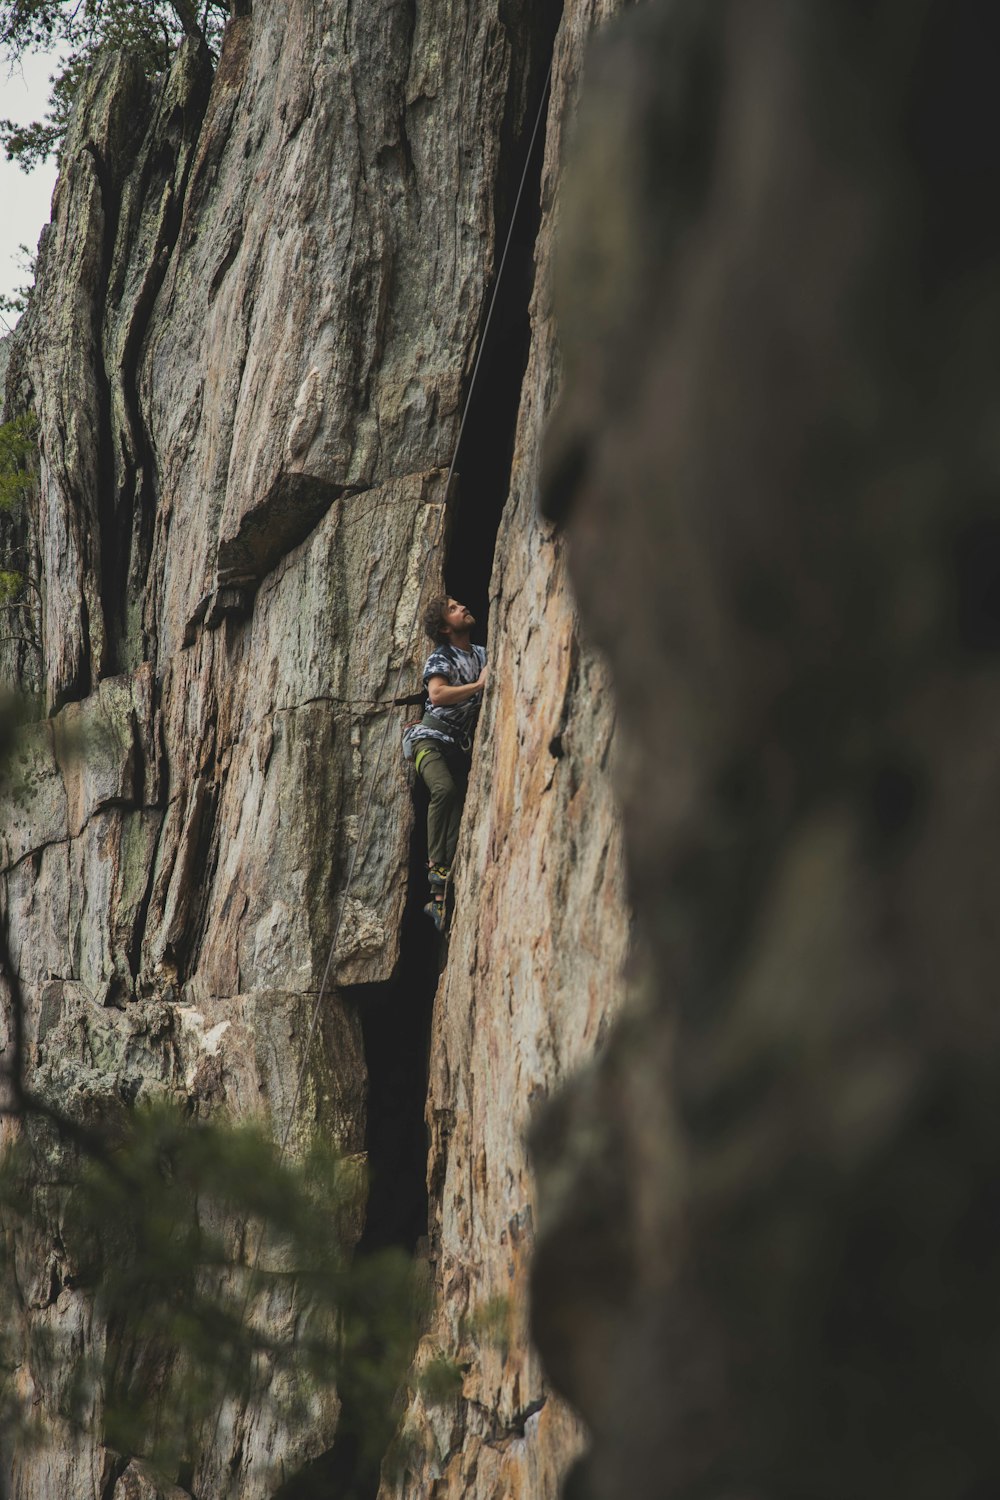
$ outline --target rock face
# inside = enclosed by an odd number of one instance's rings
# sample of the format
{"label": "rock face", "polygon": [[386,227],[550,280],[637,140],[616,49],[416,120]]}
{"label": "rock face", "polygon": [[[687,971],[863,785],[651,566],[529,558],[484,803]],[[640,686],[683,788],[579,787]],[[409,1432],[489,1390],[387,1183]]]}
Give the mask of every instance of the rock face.
{"label": "rock face", "polygon": [[527,1280],[538,1206],[524,1139],[535,1115],[573,1072],[594,1055],[621,1003],[628,934],[618,816],[609,778],[615,721],[608,675],[580,639],[560,535],[536,516],[542,432],[554,401],[557,360],[550,273],[564,127],[573,114],[586,41],[608,8],[588,5],[567,9],[556,45],[552,102],[542,178],[543,215],[531,312],[532,338],[517,424],[511,489],[500,528],[491,592],[491,686],[482,719],[459,857],[459,888],[475,890],[475,901],[460,900],[434,1013],[428,1105],[436,1314],[416,1366],[441,1351],[458,1360],[465,1376],[461,1395],[451,1408],[412,1400],[405,1426],[422,1458],[402,1483],[383,1486],[383,1497],[554,1497],[564,1465],[583,1446],[583,1430],[566,1405],[552,1396],[527,1332]]}
{"label": "rock face", "polygon": [[[551,1396],[527,1336],[527,1270],[537,1212],[524,1135],[537,1108],[599,1044],[620,1001],[627,931],[617,819],[609,778],[615,720],[604,670],[580,640],[559,534],[536,514],[541,434],[559,383],[549,277],[563,135],[575,106],[586,40],[613,4],[442,3],[263,1],[230,22],[217,66],[189,39],[168,76],[149,82],[126,56],[108,59],[86,83],[66,146],[32,306],[16,336],[7,383],[9,409],[32,406],[41,424],[39,497],[19,523],[39,601],[38,650],[0,655],[8,682],[38,689],[43,704],[1,792],[0,853],[13,954],[26,994],[32,1079],[83,1113],[166,1089],[203,1107],[263,1116],[282,1134],[302,1066],[308,1078],[292,1139],[317,1129],[352,1154],[378,1135],[372,1032],[378,997],[428,987],[401,935],[422,892],[411,876],[413,807],[388,698],[416,686],[425,643],[411,630],[422,585],[487,588],[440,539],[476,529],[486,557],[497,522],[480,494],[474,447],[462,449],[462,505],[444,491],[487,299],[554,43],[551,98],[541,123],[542,189],[531,176],[523,214],[542,219],[531,308],[520,306],[529,352],[484,374],[478,415],[520,402],[490,594],[491,688],[479,738],[457,877],[457,910],[430,1035],[430,1271],[436,1302],[416,1366],[442,1351],[462,1364],[462,1395],[434,1408],[412,1394],[405,1417],[409,1471],[384,1478],[383,1494],[552,1497],[583,1436],[570,1410]],[[83,1435],[61,1422],[59,1384],[24,1357],[22,1389],[50,1417],[48,1446],[3,1457],[12,1497],[119,1500],[157,1492],[143,1455],[114,1455],[102,1445],[99,1405]],[[335,1443],[336,1410],[297,1430],[252,1407],[228,1411],[197,1457],[189,1486],[200,1496],[266,1496]],[[17,1250],[25,1345],[42,1328],[99,1352],[103,1334],[65,1259],[57,1216]],[[353,857],[357,858],[315,1046],[304,1047]],[[405,1061],[420,1075],[426,1036]]]}
{"label": "rock face", "polygon": [[[415,1363],[455,1357],[463,1388],[445,1403],[407,1392],[403,1473],[384,1472],[381,1497],[554,1497],[568,1464],[576,1500],[679,1497],[975,1498],[995,1493],[996,1114],[998,537],[996,92],[986,2],[688,0],[628,9],[591,71],[572,180],[557,169],[589,33],[612,7],[570,0],[560,18],[524,4],[261,5],[231,23],[216,74],[192,43],[154,85],[118,59],[90,80],[67,152],[35,305],[12,350],[7,391],[40,413],[40,502],[19,521],[42,603],[36,664],[7,652],[7,674],[43,689],[46,712],[22,739],[0,814],[5,899],[28,999],[32,1078],[83,1111],[159,1089],[284,1125],[352,848],[359,866],[297,1130],[400,1159],[378,1019],[420,1016],[427,974],[414,962],[410,795],[394,753],[378,776],[370,836],[359,821],[397,667],[411,687],[420,655],[407,633],[429,540],[449,511],[448,583],[464,592],[462,524],[488,510],[474,443],[464,445],[462,507],[443,492],[487,290],[554,35],[527,360],[513,374],[519,406],[491,586],[491,673],[457,870],[458,904],[429,1034],[396,1047],[390,1084],[428,1057],[430,1318]],[[105,1335],[65,1260],[54,1181],[52,1220],[15,1249],[25,1353],[20,1390],[49,1415],[51,1443],[3,1460],[11,1493],[119,1500],[168,1494],[139,1455],[109,1453],[97,1405],[86,1433],[59,1424],[64,1388],[32,1365],[30,1340],[46,1330],[99,1352]],[[230,1408],[187,1479],[200,1496],[304,1493],[303,1467],[336,1442],[336,1403],[307,1429],[278,1426],[262,1407]],[[542,427],[560,384],[548,275],[557,212],[565,247],[557,280],[566,394],[546,444],[545,521],[535,511]],[[633,1005],[621,1005],[628,927],[610,772],[617,767],[634,922]],[[607,664],[583,647],[567,587],[567,548],[581,613]]]}
{"label": "rock face", "polygon": [[[595,1443],[572,1492],[599,1500],[704,1496],[987,1495],[998,1487],[997,1443],[980,1401],[996,1366],[997,1290],[991,1250],[996,1219],[996,979],[1000,930],[991,912],[998,876],[996,735],[1000,515],[995,437],[1000,216],[990,191],[999,104],[980,49],[997,21],[984,5],[691,3],[631,11],[589,75],[578,166],[567,189],[559,289],[566,376],[564,407],[550,443],[546,509],[566,522],[580,611],[608,658],[620,706],[625,837],[643,972],[640,1001],[590,1074],[565,1093],[539,1129],[541,1235],[534,1267],[534,1325],[549,1371],[588,1421]],[[594,240],[597,210],[617,231]]]}

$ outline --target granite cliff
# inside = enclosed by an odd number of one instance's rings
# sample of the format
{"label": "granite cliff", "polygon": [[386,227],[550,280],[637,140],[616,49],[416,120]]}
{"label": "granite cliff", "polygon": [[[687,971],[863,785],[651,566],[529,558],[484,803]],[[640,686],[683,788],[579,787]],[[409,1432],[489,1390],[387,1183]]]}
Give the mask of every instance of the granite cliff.
{"label": "granite cliff", "polygon": [[[0,810],[0,856],[14,959],[26,993],[31,1079],[81,1113],[163,1092],[284,1130],[354,845],[358,862],[292,1140],[316,1130],[371,1165],[372,1188],[361,1246],[395,1243],[426,1257],[435,1302],[416,1366],[442,1352],[460,1364],[462,1393],[442,1406],[409,1400],[410,1468],[384,1495],[554,1495],[582,1430],[547,1384],[527,1334],[527,1275],[537,1208],[524,1135],[538,1108],[600,1043],[621,998],[627,928],[617,816],[609,782],[614,716],[604,671],[580,638],[559,531],[536,511],[542,432],[559,384],[549,276],[564,134],[573,114],[587,40],[613,4],[324,3],[260,0],[231,19],[217,65],[189,39],[166,76],[147,80],[127,56],[109,57],[85,83],[64,152],[34,295],[11,352],[7,407],[38,414],[40,462],[38,498],[7,530],[34,588],[33,639],[0,644],[5,681],[37,692],[43,709],[20,741],[18,775]],[[420,833],[394,727],[359,844],[358,822],[400,664],[407,691],[416,686],[424,643],[410,633],[429,544],[443,534],[428,575],[466,593],[488,629],[492,670],[460,852],[455,919],[445,965],[421,913]],[[11,1496],[117,1500],[156,1492],[140,1456],[108,1450],[98,1400],[83,1433],[62,1420],[60,1378],[28,1353],[40,1330],[99,1351],[104,1334],[66,1256],[57,1191],[35,1237],[16,1246],[25,1398],[47,1414],[45,1447],[3,1456]],[[287,1427],[268,1409],[229,1404],[184,1481],[198,1496],[258,1496],[320,1482],[337,1444],[336,1402],[308,1425]],[[552,80],[451,494],[443,492],[487,304],[550,63]],[[482,1335],[479,1311],[503,1306],[503,1336]]]}
{"label": "granite cliff", "polygon": [[[997,407],[996,15],[986,0],[676,0],[656,5],[262,4],[232,20],[218,68],[186,43],[170,77],[148,84],[119,59],[89,81],[68,147],[32,311],[11,352],[7,399],[40,415],[40,497],[7,537],[33,560],[38,641],[6,650],[4,672],[44,698],[0,822],[5,893],[27,990],[33,1075],[86,1107],[159,1089],[283,1126],[393,672],[402,661],[426,540],[446,512],[445,576],[488,621],[492,668],[460,848],[456,910],[444,967],[419,912],[419,822],[395,757],[381,776],[297,1131],[320,1130],[373,1168],[360,1249],[397,1242],[424,1261],[434,1300],[413,1365],[452,1358],[462,1389],[431,1403],[414,1380],[399,1404],[409,1463],[380,1496],[611,1500],[981,1499],[1000,1487],[992,1406],[996,1361],[996,661],[1000,638]],[[202,1496],[324,1493],[335,1487],[337,1402],[309,1427],[278,1427],[265,1407],[230,1405],[184,1487]],[[139,1460],[103,1448],[99,1408],[85,1438],[59,1426],[60,1391],[25,1361],[24,1395],[51,1414],[53,1443],[6,1466],[15,1496],[154,1497]],[[64,1261],[55,1192],[52,1222],[18,1250],[23,1329],[103,1338]],[[452,495],[442,493],[501,239],[550,58],[544,129]]]}

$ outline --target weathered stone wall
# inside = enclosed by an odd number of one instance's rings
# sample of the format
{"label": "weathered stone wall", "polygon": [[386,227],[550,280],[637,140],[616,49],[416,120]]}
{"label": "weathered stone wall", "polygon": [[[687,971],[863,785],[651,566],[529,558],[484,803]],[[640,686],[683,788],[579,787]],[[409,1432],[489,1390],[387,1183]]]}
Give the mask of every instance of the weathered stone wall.
{"label": "weathered stone wall", "polygon": [[[7,391],[40,415],[41,493],[31,520],[38,569],[45,717],[29,731],[0,811],[3,877],[15,959],[25,985],[33,1079],[82,1112],[161,1089],[284,1125],[396,671],[413,687],[424,643],[408,638],[424,559],[443,518],[444,486],[489,285],[548,63],[557,10],[528,4],[272,3],[231,22],[217,69],[188,41],[169,76],[149,84],[124,57],[110,60],[89,79],[66,148],[32,308],[19,333]],[[541,433],[559,384],[548,276],[564,133],[574,109],[586,38],[611,4],[570,3],[559,30],[545,136],[542,231],[510,494],[499,537],[490,620],[492,675],[463,837],[455,922],[431,1037],[431,1266],[437,1305],[419,1360],[438,1350],[459,1357],[466,1375],[461,1400],[430,1412],[414,1401],[405,1422],[414,1441],[405,1494],[491,1495],[506,1486],[542,1500],[581,1443],[577,1422],[549,1393],[527,1338],[526,1278],[535,1203],[523,1138],[534,1110],[598,1044],[619,1001],[626,932],[616,817],[608,772],[615,722],[604,671],[580,641],[558,534],[535,513]],[[320,1129],[350,1153],[364,1149],[365,1079],[357,989],[398,977],[413,807],[391,728],[341,938],[330,991],[298,1130]],[[308,1430],[287,1431],[261,1409],[228,1410],[194,1470],[196,1494],[258,1496],[332,1444],[336,1410]],[[126,1499],[151,1481],[101,1448],[99,1407],[85,1437],[52,1420],[53,1443],[13,1463],[12,1495]],[[19,1250],[24,1322],[100,1348],[102,1333],[78,1292],[54,1220]],[[54,1413],[59,1381],[25,1365],[25,1396]],[[502,1334],[485,1326],[490,1304],[502,1307]]]}
{"label": "weathered stone wall", "polygon": [[530,350],[517,425],[510,493],[501,523],[491,589],[491,672],[456,872],[459,897],[433,1023],[428,1109],[436,1311],[416,1366],[442,1352],[457,1361],[464,1375],[461,1396],[449,1407],[412,1399],[404,1425],[412,1448],[422,1455],[403,1482],[383,1485],[383,1496],[554,1497],[561,1476],[584,1442],[583,1428],[567,1406],[552,1395],[528,1333],[528,1270],[534,1246],[537,1203],[525,1138],[537,1111],[598,1048],[622,1002],[628,935],[619,823],[611,776],[615,712],[608,674],[581,639],[559,531],[538,516],[541,439],[559,390],[559,364],[551,290],[551,264],[560,205],[559,176],[591,32],[616,7],[588,3],[567,6],[556,42],[541,187],[543,214],[537,244]]}
{"label": "weathered stone wall", "polygon": [[[629,11],[597,66],[574,185],[563,195],[560,324],[567,392],[548,447],[545,523],[534,512],[541,424],[560,384],[547,282],[562,135],[596,8],[569,3],[557,44],[529,363],[493,585],[490,684],[457,873],[458,907],[434,1016],[429,1103],[433,1317],[417,1358],[457,1356],[464,1389],[449,1406],[409,1399],[410,1470],[382,1494],[549,1497],[584,1439],[576,1420],[546,1384],[525,1332],[525,1282],[532,1243],[532,1325],[552,1380],[586,1420],[594,1442],[570,1481],[574,1496],[977,1497],[995,1493],[995,1056],[998,566],[996,101],[986,0],[788,4],[774,0],[676,0]],[[88,1100],[159,1081],[282,1115],[356,810],[357,768],[377,727],[428,512],[436,505],[495,247],[498,186],[543,68],[519,10],[440,5],[261,9],[234,24],[206,105],[201,62],[189,47],[171,79],[170,151],[152,162],[131,129],[143,110],[90,107],[95,138],[70,150],[33,325],[12,370],[43,413],[42,556],[49,720],[25,745],[26,794],[4,810],[5,857],[38,1076]],[[406,849],[407,792],[389,776],[339,977],[360,984],[392,972]],[[61,1440],[16,1467],[15,1494],[152,1495],[140,1465],[116,1479],[99,1442]],[[357,1015],[332,1000],[314,1097],[320,1126],[350,1147],[362,1127]],[[293,1468],[332,1435],[276,1432],[253,1410],[231,1413],[197,1480],[209,1495],[241,1439],[234,1490],[267,1492],[247,1456],[279,1450]],[[24,1319],[101,1343],[85,1300],[68,1292],[54,1240],[23,1248]],[[617,1022],[626,929],[607,765],[617,765],[636,932],[635,1003]],[[582,648],[564,580],[565,520],[581,611],[609,666]],[[81,771],[65,752],[77,722],[101,749]],[[522,1142],[535,1115],[536,1195]]]}

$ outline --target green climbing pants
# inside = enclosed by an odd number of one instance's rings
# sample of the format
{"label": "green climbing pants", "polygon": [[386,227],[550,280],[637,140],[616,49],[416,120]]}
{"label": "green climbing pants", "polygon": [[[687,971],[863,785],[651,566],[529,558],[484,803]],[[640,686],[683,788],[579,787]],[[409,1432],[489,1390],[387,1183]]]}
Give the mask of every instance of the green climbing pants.
{"label": "green climbing pants", "polygon": [[430,793],[430,803],[428,811],[428,855],[430,863],[450,869],[454,859],[467,786],[468,770],[457,758],[451,758],[451,765],[437,746],[424,742],[419,745],[414,758],[415,769]]}

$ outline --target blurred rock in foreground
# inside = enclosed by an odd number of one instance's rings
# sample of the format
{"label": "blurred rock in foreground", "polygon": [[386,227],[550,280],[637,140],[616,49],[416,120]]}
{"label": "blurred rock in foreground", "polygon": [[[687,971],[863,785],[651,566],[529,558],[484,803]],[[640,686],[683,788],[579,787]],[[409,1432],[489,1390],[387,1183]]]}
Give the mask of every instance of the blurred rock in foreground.
{"label": "blurred rock in foreground", "polygon": [[568,523],[573,576],[585,625],[608,656],[619,705],[627,866],[638,922],[640,1002],[595,1068],[558,1101],[537,1133],[541,1242],[533,1273],[535,1331],[549,1372],[590,1424],[595,1444],[566,1493],[601,1500],[705,1496],[718,1500],[928,1500],[996,1494],[1000,1480],[993,1400],[1000,1360],[997,1081],[1000,849],[1000,440],[1000,202],[995,191],[1000,99],[992,75],[998,16],[988,3],[676,3],[631,11],[595,60],[568,197],[558,291],[566,360],[565,401],[548,446],[547,509]]}

